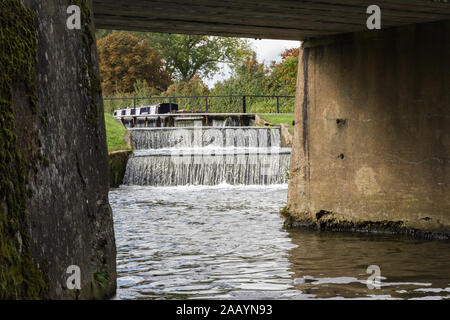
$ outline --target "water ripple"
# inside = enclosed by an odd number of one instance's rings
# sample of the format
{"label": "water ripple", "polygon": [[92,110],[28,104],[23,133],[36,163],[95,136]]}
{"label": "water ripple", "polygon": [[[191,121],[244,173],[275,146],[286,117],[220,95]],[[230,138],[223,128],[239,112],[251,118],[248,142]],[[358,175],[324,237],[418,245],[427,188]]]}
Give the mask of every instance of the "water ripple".
{"label": "water ripple", "polygon": [[[263,186],[237,186],[219,185],[215,186],[165,187],[124,186],[110,192],[110,202],[113,209],[117,247],[118,293],[116,299],[395,299],[450,299],[450,244],[446,242],[423,241],[379,236],[356,235],[299,231],[286,232],[282,228],[283,221],[277,213],[286,203],[287,185]],[[381,287],[377,290],[369,290],[366,284],[368,276],[366,267],[373,264],[380,266],[382,275]]]}

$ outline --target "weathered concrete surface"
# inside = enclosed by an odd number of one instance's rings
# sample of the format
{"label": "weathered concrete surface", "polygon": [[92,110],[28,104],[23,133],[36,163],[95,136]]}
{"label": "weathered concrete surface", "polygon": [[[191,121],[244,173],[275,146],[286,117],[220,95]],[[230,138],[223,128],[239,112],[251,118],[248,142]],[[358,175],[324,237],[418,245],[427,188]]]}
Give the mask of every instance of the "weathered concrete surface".
{"label": "weathered concrete surface", "polygon": [[[37,37],[37,48],[35,69],[25,69],[37,80],[34,90],[37,95],[36,111],[31,109],[27,97],[30,90],[24,90],[21,76],[15,75],[12,88],[14,117],[18,148],[27,161],[27,187],[30,191],[23,211],[27,226],[26,235],[29,242],[23,244],[29,247],[35,265],[42,271],[39,278],[45,280],[46,288],[30,298],[71,299],[105,298],[114,295],[116,286],[115,244],[111,209],[108,200],[108,160],[100,85],[97,67],[97,58],[89,7],[91,1],[79,0],[56,0],[52,1],[22,0],[23,5],[30,9],[34,16],[34,24]],[[83,12],[83,30],[70,30],[66,29],[67,7],[73,4],[79,5]],[[69,276],[66,271],[71,264],[81,267],[81,290],[68,290],[66,283]],[[31,296],[15,292],[3,292],[7,298],[25,298]],[[21,267],[20,260],[7,265],[6,273]],[[31,283],[21,281],[19,276],[16,285],[25,288]],[[3,0],[1,5],[20,3],[16,0]],[[3,202],[0,197],[0,214],[4,215]],[[23,278],[27,279],[27,269],[21,268]],[[14,191],[9,197],[19,197],[18,191]],[[17,249],[23,249],[21,241],[17,241]],[[28,59],[33,65],[34,59]]]}
{"label": "weathered concrete surface", "polygon": [[380,6],[382,13],[382,27],[389,27],[448,19],[450,15],[450,5],[447,0],[377,0],[375,4],[364,0],[311,0],[307,1],[265,0],[188,0],[93,0],[96,24],[101,29],[119,29],[141,31],[228,36],[236,36],[250,38],[265,38],[303,40],[307,38],[365,30],[367,17],[366,10],[369,5],[374,4]]}
{"label": "weathered concrete surface", "polygon": [[291,160],[288,204],[285,213],[294,225],[304,225],[322,229],[372,231],[376,230],[412,233],[428,236],[428,232],[434,232],[436,236],[448,237],[450,224],[450,21],[445,21],[334,37],[304,44],[300,57],[295,117],[294,143]]}
{"label": "weathered concrete surface", "polygon": [[[125,133],[124,139],[125,145],[131,149],[132,149],[132,145],[131,134],[129,130],[128,129]],[[118,120],[119,123],[122,123],[120,122],[122,121]]]}
{"label": "weathered concrete surface", "polygon": [[293,137],[293,136],[289,129],[290,128],[289,124],[283,123],[280,124],[281,130],[281,146],[284,147],[292,147]]}
{"label": "weathered concrete surface", "polygon": [[[110,188],[116,188],[120,186],[123,182],[124,177],[129,156],[132,154],[132,150],[121,150],[117,151],[109,152],[109,156],[110,184]],[[127,131],[128,136],[130,131]]]}

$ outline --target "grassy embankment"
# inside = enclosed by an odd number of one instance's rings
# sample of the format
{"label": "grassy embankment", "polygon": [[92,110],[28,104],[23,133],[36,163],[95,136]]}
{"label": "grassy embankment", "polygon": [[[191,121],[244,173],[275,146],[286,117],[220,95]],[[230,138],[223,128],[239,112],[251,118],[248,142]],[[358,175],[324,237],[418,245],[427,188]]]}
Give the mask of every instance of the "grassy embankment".
{"label": "grassy embankment", "polygon": [[283,123],[289,124],[289,130],[292,134],[293,132],[293,125],[294,115],[292,114],[260,114],[261,118],[270,123],[273,125],[275,125]]}
{"label": "grassy embankment", "polygon": [[131,150],[131,148],[125,144],[124,138],[126,131],[125,127],[122,126],[111,114],[105,113],[105,120],[107,140],[108,150],[109,152],[121,150]]}

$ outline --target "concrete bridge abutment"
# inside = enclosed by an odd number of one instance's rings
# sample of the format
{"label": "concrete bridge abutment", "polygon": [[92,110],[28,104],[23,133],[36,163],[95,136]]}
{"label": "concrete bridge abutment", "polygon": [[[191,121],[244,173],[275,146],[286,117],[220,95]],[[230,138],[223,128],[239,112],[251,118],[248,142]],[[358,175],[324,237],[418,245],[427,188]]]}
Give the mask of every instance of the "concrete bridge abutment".
{"label": "concrete bridge abutment", "polygon": [[[0,299],[81,299],[108,298],[115,294],[116,285],[115,244],[112,215],[108,199],[109,184],[106,140],[102,100],[98,68],[91,0],[86,0],[5,0],[0,2],[0,57],[2,68],[0,77]],[[80,30],[66,29],[67,8],[76,3],[81,9],[82,23]]]}
{"label": "concrete bridge abutment", "polygon": [[295,116],[294,139],[291,161],[288,204],[285,213],[292,224],[320,229],[389,232],[448,238],[450,231],[450,66],[450,21],[445,21],[335,36],[304,42],[300,57]]}

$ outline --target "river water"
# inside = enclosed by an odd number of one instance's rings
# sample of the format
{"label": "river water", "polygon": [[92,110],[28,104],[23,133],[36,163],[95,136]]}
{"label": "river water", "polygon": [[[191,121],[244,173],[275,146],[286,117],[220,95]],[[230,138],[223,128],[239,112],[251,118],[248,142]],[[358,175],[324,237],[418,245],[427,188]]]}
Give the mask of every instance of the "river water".
{"label": "river water", "polygon": [[[312,299],[325,298],[340,299],[347,298],[370,299],[450,299],[450,242],[415,240],[390,236],[357,235],[337,233],[319,233],[305,230],[287,231],[283,229],[283,219],[277,214],[286,203],[287,185],[253,186],[218,185],[214,186],[185,186],[165,187],[143,186],[123,186],[110,192],[110,202],[113,209],[117,249],[118,288],[116,299]],[[366,272],[369,265],[378,265],[381,273],[380,289],[368,289],[367,280],[370,275]]]}

